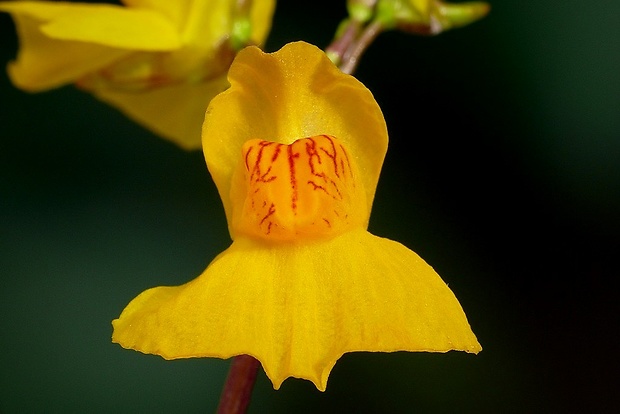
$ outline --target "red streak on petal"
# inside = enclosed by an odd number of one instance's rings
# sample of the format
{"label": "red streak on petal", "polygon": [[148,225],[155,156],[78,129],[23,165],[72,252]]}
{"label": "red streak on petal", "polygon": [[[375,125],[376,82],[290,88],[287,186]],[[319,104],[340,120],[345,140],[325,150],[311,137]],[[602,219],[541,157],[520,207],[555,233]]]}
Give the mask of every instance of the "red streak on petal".
{"label": "red streak on petal", "polygon": [[276,161],[279,155],[281,150],[282,144],[278,144],[275,150],[271,160],[272,163]]}
{"label": "red streak on petal", "polygon": [[[282,144],[278,144],[271,142],[262,141],[259,144],[260,147],[258,151],[257,157],[251,172],[250,180],[254,180],[257,182],[269,182],[274,180],[278,177],[274,175],[269,176],[272,170],[272,166],[270,164],[265,172],[262,171],[262,164],[263,154],[266,147],[273,145],[277,145],[275,153],[273,157],[272,162],[277,158],[277,153],[279,153]],[[249,171],[249,162],[246,154],[246,166],[248,166]],[[249,153],[253,147],[250,147]]]}
{"label": "red streak on petal", "polygon": [[297,181],[296,177],[295,164],[295,159],[300,157],[300,153],[293,153],[293,146],[289,145],[287,148],[289,165],[290,179],[290,183],[292,192],[291,197],[291,207],[295,215],[297,210],[298,192]]}
{"label": "red streak on petal", "polygon": [[263,224],[269,217],[270,216],[275,213],[276,209],[275,210],[275,206],[272,202],[271,204],[267,214],[264,216],[260,222],[260,224]]}
{"label": "red streak on petal", "polygon": [[326,149],[322,147],[321,148],[322,151],[330,158],[331,158],[334,165],[334,172],[335,174],[339,179],[340,175],[338,170],[337,153],[335,145],[335,144],[331,137],[327,135],[323,135],[323,137],[327,139],[330,143],[332,148],[331,149],[331,153]]}
{"label": "red streak on petal", "polygon": [[[341,144],[340,147],[341,151],[344,155],[344,159],[345,157],[346,162],[350,175],[351,178],[353,178],[353,174],[350,161],[348,155],[348,154],[345,149]],[[355,185],[355,181],[353,179],[353,185]]]}
{"label": "red streak on petal", "polygon": [[326,194],[330,195],[326,188],[318,184],[313,181],[310,180],[306,183],[310,184],[313,188],[313,190],[320,190],[326,193]]}
{"label": "red streak on petal", "polygon": [[246,170],[248,171],[250,170],[249,163],[249,158],[250,154],[254,148],[253,146],[250,146],[244,157],[245,161]]}
{"label": "red streak on petal", "polygon": [[[266,215],[261,219],[260,224],[261,225],[272,215],[276,212],[276,209],[274,204],[272,202],[271,204],[268,211]],[[268,225],[268,232],[266,233],[269,233],[271,228],[272,222],[270,221]]]}

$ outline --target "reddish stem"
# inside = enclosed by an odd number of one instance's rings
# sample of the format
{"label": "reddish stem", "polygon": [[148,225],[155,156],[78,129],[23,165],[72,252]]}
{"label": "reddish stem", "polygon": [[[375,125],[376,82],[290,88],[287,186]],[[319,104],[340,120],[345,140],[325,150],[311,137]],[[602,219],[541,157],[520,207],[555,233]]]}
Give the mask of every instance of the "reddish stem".
{"label": "reddish stem", "polygon": [[221,396],[217,412],[219,414],[242,414],[246,412],[249,405],[253,388],[260,364],[258,360],[248,355],[239,355],[232,360],[231,365]]}
{"label": "reddish stem", "polygon": [[360,27],[359,23],[353,20],[350,20],[343,31],[340,37],[336,39],[326,48],[326,52],[333,54],[338,57],[337,65],[343,59],[344,55],[351,45],[356,39],[359,33]]}
{"label": "reddish stem", "polygon": [[370,23],[363,31],[356,41],[350,43],[349,47],[344,54],[340,66],[341,71],[347,74],[351,74],[354,72],[358,65],[362,55],[379,34],[383,31],[383,27],[380,23],[375,21]]}

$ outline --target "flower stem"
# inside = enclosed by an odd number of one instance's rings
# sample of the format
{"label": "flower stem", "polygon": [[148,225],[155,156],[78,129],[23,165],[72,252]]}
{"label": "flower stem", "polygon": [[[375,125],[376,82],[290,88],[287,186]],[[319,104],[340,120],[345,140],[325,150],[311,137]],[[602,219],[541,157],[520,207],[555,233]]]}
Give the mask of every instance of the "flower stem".
{"label": "flower stem", "polygon": [[360,23],[354,20],[349,20],[345,25],[340,36],[336,37],[332,43],[326,48],[326,52],[332,61],[337,65],[341,64],[343,58],[346,52],[359,35]]}
{"label": "flower stem", "polygon": [[348,0],[347,5],[349,16],[341,22],[332,41],[325,50],[326,54],[334,64],[340,68],[343,73],[352,74],[356,69],[363,54],[370,45],[385,28],[383,21],[377,14],[377,0]]}
{"label": "flower stem", "polygon": [[363,53],[383,30],[383,26],[379,22],[375,21],[370,23],[362,32],[358,39],[349,46],[342,59],[342,63],[340,64],[340,68],[343,73],[352,74],[355,70]]}
{"label": "flower stem", "polygon": [[231,365],[221,396],[217,412],[219,414],[241,414],[246,412],[250,402],[252,391],[260,364],[258,360],[248,355],[239,355],[232,360]]}

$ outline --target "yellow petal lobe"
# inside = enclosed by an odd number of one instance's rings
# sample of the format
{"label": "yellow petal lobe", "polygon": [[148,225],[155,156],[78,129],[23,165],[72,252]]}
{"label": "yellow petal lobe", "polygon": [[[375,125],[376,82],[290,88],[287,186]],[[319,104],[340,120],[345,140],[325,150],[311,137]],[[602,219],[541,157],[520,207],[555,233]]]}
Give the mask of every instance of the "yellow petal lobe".
{"label": "yellow petal lobe", "polygon": [[[187,149],[199,149],[201,145],[200,131],[209,100],[229,86],[226,75],[235,53],[229,41],[239,11],[237,2],[230,0],[167,1],[163,0],[124,0],[125,7],[117,5],[40,1],[0,1],[0,12],[10,12],[15,22],[20,45],[16,60],[8,64],[9,77],[17,87],[34,93],[73,83],[119,109],[126,115],[147,128]],[[263,44],[268,34],[275,5],[275,0],[255,0],[244,10],[251,29],[249,41],[258,45]]]}
{"label": "yellow petal lobe", "polygon": [[74,81],[84,75],[109,64],[127,55],[127,51],[103,46],[74,41],[59,41],[45,36],[39,29],[39,23],[35,20],[18,14],[14,16],[17,31],[19,36],[20,46],[16,60],[9,63],[7,70],[13,84],[22,89],[31,92],[37,92],[61,86]]}
{"label": "yellow petal lobe", "polygon": [[413,252],[396,242],[374,236],[361,228],[327,240],[308,244],[266,243],[262,240],[240,237],[223,253],[215,259],[201,276],[180,287],[160,287],[147,290],[132,301],[114,323],[113,341],[125,347],[171,359],[194,357],[229,357],[242,354],[251,355],[259,359],[276,390],[287,377],[306,378],[325,391],[328,376],[337,359],[345,353],[356,351],[418,351],[441,352],[456,350],[478,353],[481,349],[455,296],[432,268]]}
{"label": "yellow petal lobe", "polygon": [[156,11],[143,9],[130,9],[125,7],[113,5],[38,1],[25,1],[21,2],[0,3],[0,10],[29,19],[37,22],[42,33],[53,39],[68,41],[77,41],[130,50],[157,51],[167,51],[177,49],[182,45],[176,29],[169,20]]}
{"label": "yellow petal lobe", "polygon": [[234,235],[241,234],[273,241],[304,242],[311,238],[332,237],[354,227],[362,228],[368,213],[362,186],[356,184],[357,177],[349,155],[337,138],[326,135],[322,135],[298,140],[289,145],[260,140],[250,140],[242,147],[241,178],[232,188],[231,198],[237,201],[233,205],[232,231]]}
{"label": "yellow petal lobe", "polygon": [[229,85],[227,79],[223,76],[212,80],[196,83],[182,83],[169,85],[137,92],[109,88],[95,89],[92,93],[98,98],[122,111],[126,116],[179,146],[187,150],[195,150],[200,148],[201,140],[201,125],[204,118],[205,109],[208,105],[211,98],[226,89]]}

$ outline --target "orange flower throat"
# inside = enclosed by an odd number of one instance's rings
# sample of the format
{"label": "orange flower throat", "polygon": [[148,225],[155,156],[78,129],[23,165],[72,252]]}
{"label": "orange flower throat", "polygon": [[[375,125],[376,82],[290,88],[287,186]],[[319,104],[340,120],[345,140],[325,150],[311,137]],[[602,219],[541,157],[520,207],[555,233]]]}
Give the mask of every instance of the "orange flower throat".
{"label": "orange flower throat", "polygon": [[321,135],[297,140],[289,145],[255,139],[245,143],[242,150],[242,168],[245,182],[243,208],[233,213],[233,233],[244,234],[269,240],[291,241],[297,239],[333,237],[353,227],[362,226],[367,215],[362,186],[356,184],[356,171],[346,150],[336,137]]}

